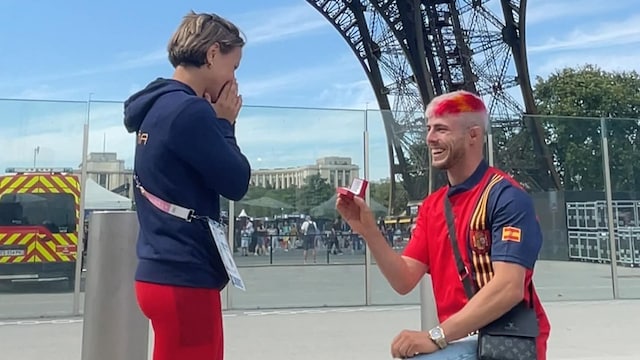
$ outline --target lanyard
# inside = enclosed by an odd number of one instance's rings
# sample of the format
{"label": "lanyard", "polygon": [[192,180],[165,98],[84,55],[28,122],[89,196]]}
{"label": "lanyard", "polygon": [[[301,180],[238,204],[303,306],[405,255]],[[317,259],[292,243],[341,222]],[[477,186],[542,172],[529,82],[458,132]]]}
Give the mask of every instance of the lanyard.
{"label": "lanyard", "polygon": [[134,175],[135,186],[139,189],[142,195],[146,198],[156,207],[164,212],[182,219],[190,223],[194,219],[200,219],[203,217],[196,215],[194,210],[190,209],[174,204],[168,202],[150,193],[143,187],[138,178],[137,175]]}
{"label": "lanyard", "polygon": [[197,215],[193,209],[189,209],[175,204],[170,203],[148,192],[141,184],[137,176],[138,175],[134,175],[134,179],[136,186],[144,197],[148,199],[153,205],[162,211],[182,219],[190,223],[194,219],[201,219],[207,222],[214,243],[224,265],[230,280],[234,286],[246,292],[245,285],[234,261],[232,252],[226,241],[226,227],[222,221],[218,222],[206,216]]}

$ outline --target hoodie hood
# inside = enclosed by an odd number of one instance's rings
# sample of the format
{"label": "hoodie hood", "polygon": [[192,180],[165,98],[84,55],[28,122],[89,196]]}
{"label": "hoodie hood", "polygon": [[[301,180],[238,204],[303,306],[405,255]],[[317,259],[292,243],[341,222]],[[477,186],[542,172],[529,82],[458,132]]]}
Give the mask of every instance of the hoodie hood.
{"label": "hoodie hood", "polygon": [[149,84],[142,90],[134,94],[125,101],[124,106],[124,124],[128,133],[133,133],[138,131],[149,110],[160,97],[171,92],[181,91],[195,96],[196,94],[193,89],[181,82],[171,79],[158,78]]}

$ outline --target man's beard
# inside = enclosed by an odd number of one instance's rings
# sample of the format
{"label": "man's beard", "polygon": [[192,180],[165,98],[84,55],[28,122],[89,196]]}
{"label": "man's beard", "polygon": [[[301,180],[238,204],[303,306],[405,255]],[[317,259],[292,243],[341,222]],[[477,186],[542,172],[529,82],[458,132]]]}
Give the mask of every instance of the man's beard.
{"label": "man's beard", "polygon": [[465,156],[465,152],[464,148],[460,147],[450,147],[447,151],[447,156],[444,162],[436,163],[432,163],[433,167],[440,170],[448,170],[456,165],[461,162],[461,161]]}

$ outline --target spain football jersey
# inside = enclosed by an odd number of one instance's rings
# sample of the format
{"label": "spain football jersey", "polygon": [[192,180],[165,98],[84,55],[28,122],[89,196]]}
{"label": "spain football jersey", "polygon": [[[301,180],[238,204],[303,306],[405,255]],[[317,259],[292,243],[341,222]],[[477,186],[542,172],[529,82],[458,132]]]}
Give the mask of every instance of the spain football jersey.
{"label": "spain football jersey", "polygon": [[[529,287],[532,280],[533,269],[542,244],[542,233],[536,216],[532,199],[516,181],[506,174],[492,167],[483,162],[465,182],[455,186],[445,186],[427,197],[420,208],[412,236],[403,254],[427,265],[431,276],[439,321],[443,322],[464,307],[468,300],[459,277],[454,256],[448,236],[448,231],[444,209],[444,196],[449,196],[454,214],[456,232],[460,253],[473,281],[477,291],[491,280],[493,273],[492,262],[500,261],[518,264],[526,268],[525,289],[525,300],[532,299],[539,323],[540,334],[537,340],[539,360],[546,359],[546,346],[550,331],[549,321],[533,286]],[[534,289],[531,295],[529,289]]]}

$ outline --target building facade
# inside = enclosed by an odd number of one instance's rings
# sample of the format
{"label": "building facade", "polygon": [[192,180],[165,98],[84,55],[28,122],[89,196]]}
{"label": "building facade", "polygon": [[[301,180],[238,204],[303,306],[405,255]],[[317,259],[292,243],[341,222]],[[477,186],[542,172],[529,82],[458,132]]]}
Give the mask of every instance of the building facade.
{"label": "building facade", "polygon": [[[359,166],[352,163],[352,159],[348,157],[324,157],[316,160],[316,164],[296,167],[252,170],[251,185],[262,187],[271,187],[277,189],[283,189],[303,186],[309,176],[318,175],[334,187],[349,186],[354,178],[359,177]],[[117,158],[117,152],[93,152],[88,155],[87,168],[88,177],[92,179],[105,188],[126,197],[133,198],[133,171],[125,167],[125,161]],[[82,163],[75,172],[80,175],[82,167]]]}
{"label": "building facade", "polygon": [[[92,152],[88,155],[87,164],[87,176],[95,181],[100,185],[105,188],[120,195],[132,198],[132,194],[133,170],[125,168],[125,161],[117,158],[117,153],[113,152]],[[83,166],[80,163],[79,169],[75,171],[79,175]]]}
{"label": "building facade", "polygon": [[324,157],[316,160],[316,164],[297,167],[266,169],[257,169],[252,171],[251,185],[259,187],[271,187],[277,189],[284,189],[294,187],[298,188],[304,185],[308,177],[314,175],[318,175],[334,187],[349,186],[354,178],[359,177],[359,166],[352,163],[352,159],[348,157]]}

